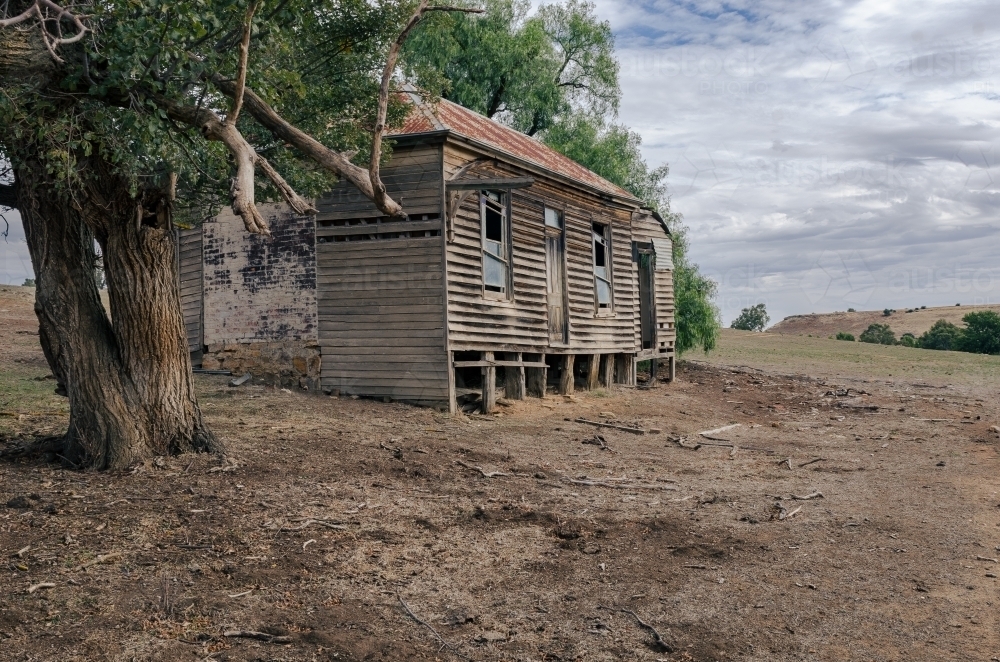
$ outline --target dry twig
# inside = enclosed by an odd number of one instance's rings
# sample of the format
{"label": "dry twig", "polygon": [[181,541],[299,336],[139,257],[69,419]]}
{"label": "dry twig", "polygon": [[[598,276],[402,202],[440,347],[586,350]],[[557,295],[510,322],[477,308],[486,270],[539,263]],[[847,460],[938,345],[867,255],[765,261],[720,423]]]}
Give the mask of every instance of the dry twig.
{"label": "dry twig", "polygon": [[633,617],[640,626],[650,632],[654,637],[655,644],[663,651],[669,653],[674,652],[674,647],[667,643],[660,634],[651,624],[647,623],[635,612],[631,610],[623,608],[614,608],[606,607],[602,605],[598,605],[598,609],[603,609],[609,611],[625,613]]}
{"label": "dry twig", "polygon": [[38,583],[31,586],[27,589],[27,594],[32,594],[40,589],[49,589],[57,587],[55,583],[47,582],[41,582],[43,583]]}
{"label": "dry twig", "polygon": [[262,632],[239,630],[231,630],[223,633],[223,636],[229,638],[247,638],[254,639],[268,643],[284,644],[292,642],[292,637],[283,635],[274,635]]}
{"label": "dry twig", "polygon": [[399,602],[406,612],[413,620],[427,628],[441,644],[441,649],[447,648],[458,657],[468,660],[469,658],[460,653],[453,645],[448,642],[438,633],[436,629],[428,623],[417,616],[410,608],[400,595],[397,592],[396,596]]}
{"label": "dry twig", "polygon": [[818,498],[824,498],[823,492],[815,491],[809,494],[800,496],[793,494],[791,496],[792,499],[801,501],[810,500]]}
{"label": "dry twig", "polygon": [[472,466],[458,459],[455,463],[465,468],[477,471],[485,478],[502,477],[510,476],[510,474],[497,471],[489,472],[478,466]]}
{"label": "dry twig", "polygon": [[593,421],[582,418],[576,418],[575,422],[588,424],[600,427],[615,429],[641,435],[647,434],[644,429],[613,424],[596,421]]}

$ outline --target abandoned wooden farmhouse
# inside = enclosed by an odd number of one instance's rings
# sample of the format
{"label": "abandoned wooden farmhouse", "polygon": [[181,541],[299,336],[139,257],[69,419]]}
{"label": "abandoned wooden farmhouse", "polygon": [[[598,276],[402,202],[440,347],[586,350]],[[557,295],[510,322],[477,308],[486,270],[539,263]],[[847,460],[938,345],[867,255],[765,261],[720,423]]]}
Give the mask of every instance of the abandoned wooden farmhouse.
{"label": "abandoned wooden farmhouse", "polygon": [[612,384],[635,384],[637,362],[652,359],[666,365],[673,376],[675,338],[671,241],[665,222],[629,193],[537,141],[444,99],[432,106],[410,90],[411,111],[403,127],[391,137],[395,144],[382,176],[389,193],[408,213],[406,220],[388,219],[346,181],[316,202],[317,216],[298,217],[284,205],[261,205],[273,236],[248,236],[238,218],[228,212],[178,236],[182,302],[194,364],[315,390],[392,399],[455,409],[480,399],[483,411],[492,411],[500,391],[510,400]]}

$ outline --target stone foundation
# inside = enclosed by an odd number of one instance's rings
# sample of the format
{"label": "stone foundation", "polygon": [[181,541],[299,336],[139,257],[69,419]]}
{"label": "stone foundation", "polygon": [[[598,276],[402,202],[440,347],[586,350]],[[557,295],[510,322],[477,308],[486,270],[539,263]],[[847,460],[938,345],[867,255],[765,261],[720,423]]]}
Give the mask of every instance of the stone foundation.
{"label": "stone foundation", "polygon": [[314,392],[320,392],[321,357],[318,342],[313,340],[301,341],[236,342],[209,344],[202,358],[202,368],[210,370],[229,370],[237,377],[249,372],[254,378],[268,384],[288,388],[298,388]]}

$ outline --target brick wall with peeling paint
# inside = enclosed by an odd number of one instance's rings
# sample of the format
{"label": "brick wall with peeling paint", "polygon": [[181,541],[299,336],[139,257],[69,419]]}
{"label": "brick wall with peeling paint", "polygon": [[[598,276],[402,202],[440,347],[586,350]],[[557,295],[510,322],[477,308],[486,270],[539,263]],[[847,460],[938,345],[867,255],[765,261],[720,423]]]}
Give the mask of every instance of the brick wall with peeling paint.
{"label": "brick wall with peeling paint", "polygon": [[313,217],[296,217],[285,204],[268,204],[258,206],[271,232],[271,237],[248,234],[241,220],[228,209],[203,225],[204,275],[204,341],[211,352],[214,346],[233,343],[289,341],[314,341],[317,337],[315,225]]}

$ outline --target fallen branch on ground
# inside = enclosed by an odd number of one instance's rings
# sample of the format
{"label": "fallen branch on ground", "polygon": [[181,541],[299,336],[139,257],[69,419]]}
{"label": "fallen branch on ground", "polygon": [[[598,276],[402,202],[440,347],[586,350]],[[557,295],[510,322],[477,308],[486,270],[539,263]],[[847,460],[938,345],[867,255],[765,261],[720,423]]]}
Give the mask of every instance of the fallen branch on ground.
{"label": "fallen branch on ground", "polygon": [[606,450],[613,453],[617,453],[618,452],[608,446],[605,439],[600,435],[596,435],[592,438],[583,440],[582,442],[583,444],[592,445],[598,446],[601,450]]}
{"label": "fallen branch on ground", "polygon": [[719,439],[712,436],[712,435],[733,429],[741,426],[743,424],[732,424],[729,425],[710,430],[703,431],[698,433],[701,436],[710,439],[715,439],[721,441],[729,441],[724,439]]}
{"label": "fallen branch on ground", "polygon": [[32,594],[40,589],[49,589],[57,587],[55,583],[47,582],[43,582],[30,586],[27,590],[27,594]]}
{"label": "fallen branch on ground", "polygon": [[489,472],[478,466],[473,466],[457,459],[456,464],[472,470],[478,471],[485,478],[502,477],[506,477],[510,475],[499,471]]}
{"label": "fallen branch on ground", "polygon": [[223,636],[229,638],[248,638],[270,643],[283,644],[292,642],[292,637],[284,635],[274,635],[262,632],[238,630],[224,631]]}
{"label": "fallen branch on ground", "polygon": [[607,428],[615,429],[641,435],[647,434],[645,430],[641,428],[631,427],[596,421],[593,421],[582,418],[576,418],[574,422],[582,423]]}
{"label": "fallen branch on ground", "polygon": [[667,643],[660,634],[653,626],[646,622],[635,612],[631,610],[622,608],[609,608],[598,604],[599,609],[624,613],[632,616],[641,627],[649,631],[654,637],[655,644],[663,651],[669,653],[674,652],[674,647]]}
{"label": "fallen branch on ground", "polygon": [[396,596],[399,602],[409,616],[415,621],[430,630],[435,637],[441,644],[442,649],[447,648],[454,654],[462,659],[468,660],[469,658],[460,653],[453,645],[448,642],[439,634],[435,628],[425,621],[419,618],[410,608],[400,595],[397,592]]}
{"label": "fallen branch on ground", "polygon": [[111,552],[104,555],[99,555],[94,559],[78,566],[76,569],[77,571],[86,569],[96,565],[102,564],[111,560],[117,559],[122,557],[122,554],[118,552]]}
{"label": "fallen branch on ground", "polygon": [[790,495],[793,500],[799,500],[803,501],[808,500],[819,498],[824,498],[824,495],[820,491],[816,491],[807,495],[799,496],[794,494]]}
{"label": "fallen branch on ground", "polygon": [[814,459],[798,465],[800,469],[801,468],[818,462],[825,461],[826,461],[826,458],[816,458]]}
{"label": "fallen branch on ground", "polygon": [[600,481],[588,479],[578,479],[566,478],[565,480],[571,484],[622,489],[641,489],[664,490],[677,490],[678,488],[673,485],[663,485],[644,483],[634,483],[616,482]]}
{"label": "fallen branch on ground", "polygon": [[319,525],[328,528],[338,530],[345,530],[348,528],[346,525],[334,523],[323,520],[312,519],[308,519],[297,527],[289,527],[281,526],[278,528],[278,532],[292,532],[301,531],[312,525]]}

